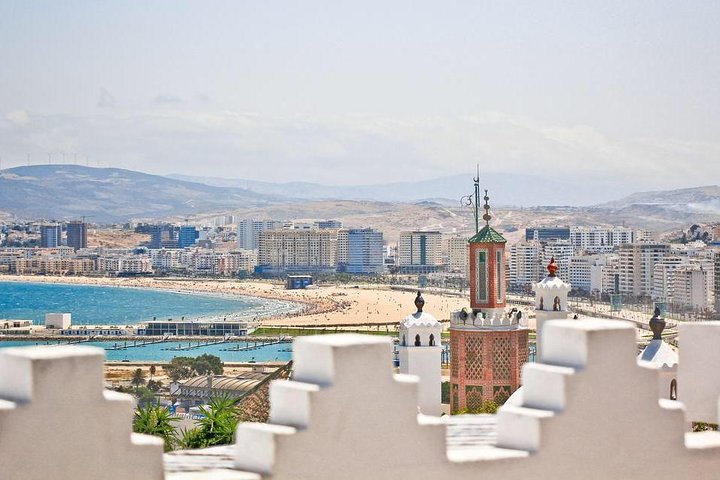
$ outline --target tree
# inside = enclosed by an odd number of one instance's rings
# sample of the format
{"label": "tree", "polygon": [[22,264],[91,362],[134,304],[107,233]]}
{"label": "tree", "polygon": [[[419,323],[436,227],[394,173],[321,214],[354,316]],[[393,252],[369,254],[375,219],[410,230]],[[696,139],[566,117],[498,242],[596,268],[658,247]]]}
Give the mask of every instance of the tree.
{"label": "tree", "polygon": [[176,381],[192,377],[193,371],[192,364],[194,359],[188,357],[184,357],[174,357],[164,369],[171,380]]}
{"label": "tree", "polygon": [[141,368],[137,368],[133,373],[132,379],[131,380],[131,384],[137,388],[145,384],[145,374]]}
{"label": "tree", "polygon": [[169,451],[173,449],[177,442],[175,436],[175,428],[173,423],[179,420],[171,416],[167,408],[156,405],[150,405],[146,406],[138,406],[135,411],[133,426],[133,432],[152,435],[160,437],[164,440],[164,444],[165,451]]}
{"label": "tree", "polygon": [[[224,370],[224,364],[218,356],[208,354],[204,354],[195,358],[193,368],[199,375],[208,374],[222,375]],[[201,373],[201,369],[206,373]]]}
{"label": "tree", "polygon": [[150,378],[152,381],[154,374],[155,376],[156,370],[156,369],[155,365],[151,365],[149,368]]}
{"label": "tree", "polygon": [[161,389],[163,385],[161,381],[157,381],[152,379],[147,382],[147,388],[153,392],[156,393]]}
{"label": "tree", "polygon": [[237,405],[240,400],[226,395],[222,395],[217,397],[212,398],[208,406],[200,407],[200,412],[203,417],[197,421],[199,426],[190,430],[185,430],[181,442],[182,448],[205,448],[217,445],[224,445],[232,443],[235,430],[239,421],[238,416]]}

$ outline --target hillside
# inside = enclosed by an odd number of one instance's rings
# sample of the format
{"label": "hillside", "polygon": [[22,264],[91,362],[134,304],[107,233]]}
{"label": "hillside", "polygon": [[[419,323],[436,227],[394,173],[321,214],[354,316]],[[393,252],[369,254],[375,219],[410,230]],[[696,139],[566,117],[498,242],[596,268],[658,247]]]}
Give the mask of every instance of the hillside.
{"label": "hillside", "polygon": [[228,188],[211,186],[116,168],[93,168],[75,165],[37,165],[7,169],[0,172],[0,211],[20,218],[33,219],[71,219],[83,216],[91,217],[93,222],[124,222],[131,219],[150,219],[174,216],[187,216],[219,209],[223,210],[234,207],[268,205],[270,197],[238,188]]}

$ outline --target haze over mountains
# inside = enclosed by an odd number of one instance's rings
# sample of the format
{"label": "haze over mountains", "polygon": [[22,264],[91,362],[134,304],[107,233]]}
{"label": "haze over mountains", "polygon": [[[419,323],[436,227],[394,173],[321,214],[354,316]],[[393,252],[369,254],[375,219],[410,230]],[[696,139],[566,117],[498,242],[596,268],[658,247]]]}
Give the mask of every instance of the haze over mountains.
{"label": "haze over mountains", "polygon": [[[387,238],[393,238],[402,229],[431,228],[447,232],[465,232],[473,227],[472,210],[460,206],[459,197],[472,191],[472,176],[454,176],[420,182],[391,183],[380,185],[332,187],[299,182],[282,184],[244,180],[189,177],[176,175],[171,178],[117,168],[95,168],[76,165],[34,165],[0,171],[0,213],[19,219],[50,219],[67,220],[87,216],[95,223],[124,222],[130,220],[180,220],[184,218],[206,221],[217,215],[232,214],[247,217],[287,219],[337,218],[352,226],[372,226],[387,232]],[[659,192],[636,193],[624,198],[590,206],[567,206],[577,187],[521,175],[495,177],[487,174],[480,182],[491,187],[494,221],[499,228],[512,232],[529,226],[571,224],[622,224],[659,231],[665,231],[685,227],[694,222],[714,222],[720,220],[720,186],[710,186]],[[566,206],[525,206],[533,197],[542,203]]]}

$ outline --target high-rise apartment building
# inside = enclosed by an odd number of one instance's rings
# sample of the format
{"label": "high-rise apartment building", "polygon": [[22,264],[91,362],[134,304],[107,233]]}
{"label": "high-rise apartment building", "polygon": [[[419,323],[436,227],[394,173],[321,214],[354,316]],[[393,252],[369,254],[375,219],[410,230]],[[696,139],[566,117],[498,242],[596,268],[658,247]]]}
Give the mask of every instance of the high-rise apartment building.
{"label": "high-rise apartment building", "polygon": [[320,229],[335,229],[335,230],[343,228],[343,222],[336,220],[323,220],[314,222],[314,227]]}
{"label": "high-rise apartment building", "polygon": [[66,226],[67,246],[75,249],[76,250],[84,248],[87,248],[87,223],[80,221],[71,221]]}
{"label": "high-rise apartment building", "polygon": [[318,229],[302,230],[268,230],[260,232],[258,243],[258,265],[262,272],[271,274],[286,273],[330,272],[335,270],[337,265],[337,231],[333,230]]}
{"label": "high-rise apartment building", "polygon": [[459,235],[454,235],[448,239],[448,264],[450,271],[464,273],[466,278],[468,277],[469,273],[468,253],[469,249],[468,239],[466,237]]}
{"label": "high-rise apartment building", "polygon": [[622,226],[606,227],[595,226],[593,227],[578,227],[570,227],[570,242],[575,248],[584,250],[589,253],[604,253],[611,252],[616,247],[634,242],[634,234],[633,230]]}
{"label": "high-rise apartment building", "polygon": [[709,306],[707,291],[707,276],[705,270],[699,265],[695,264],[679,265],[674,271],[672,275],[672,293],[671,302],[683,308],[698,310],[706,310]]}
{"label": "high-rise apartment building", "polygon": [[618,248],[619,262],[619,285],[620,293],[630,294],[636,296],[647,296],[652,295],[654,286],[654,268],[670,250],[670,246],[666,244],[650,243],[635,243],[622,245]]}
{"label": "high-rise apartment building", "polygon": [[543,248],[541,242],[534,240],[530,241],[517,243],[510,247],[508,275],[508,283],[513,287],[528,287],[538,281],[539,281],[543,265]]}
{"label": "high-rise apartment building", "polygon": [[552,259],[554,258],[557,267],[556,276],[567,283],[569,279],[569,270],[570,262],[575,250],[574,246],[567,240],[554,240],[543,243],[543,254],[542,265],[550,264]]}
{"label": "high-rise apartment building", "polygon": [[406,231],[400,233],[398,245],[398,266],[401,272],[408,273],[429,273],[439,270],[442,266],[442,234],[438,231]]}
{"label": "high-rise apartment building", "polygon": [[348,273],[363,274],[377,274],[382,273],[384,269],[383,254],[384,247],[383,243],[383,233],[370,228],[363,229],[351,229],[347,231],[348,251],[347,261],[345,269]]}
{"label": "high-rise apartment building", "polygon": [[269,220],[258,220],[246,219],[238,222],[237,233],[237,240],[238,248],[249,250],[257,250],[259,247],[259,236],[262,231],[282,229],[285,222]]}
{"label": "high-rise apartment building", "polygon": [[48,224],[40,226],[41,242],[41,248],[54,248],[60,246],[62,243],[62,229],[61,225],[57,224]]}

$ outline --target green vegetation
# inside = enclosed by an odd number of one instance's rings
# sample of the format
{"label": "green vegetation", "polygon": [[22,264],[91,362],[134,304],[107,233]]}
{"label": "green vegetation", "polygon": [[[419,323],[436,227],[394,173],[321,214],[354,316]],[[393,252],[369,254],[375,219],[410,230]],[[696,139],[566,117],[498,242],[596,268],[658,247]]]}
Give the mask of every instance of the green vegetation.
{"label": "green vegetation", "polygon": [[173,423],[179,420],[171,416],[167,408],[157,405],[148,405],[146,406],[138,406],[135,411],[133,426],[133,432],[157,436],[163,439],[165,451],[170,451],[176,446],[176,440],[174,435],[175,431]]}
{"label": "green vegetation", "polygon": [[203,417],[198,421],[199,427],[183,431],[183,437],[180,441],[180,447],[189,449],[204,448],[219,445],[225,445],[233,442],[233,437],[239,421],[239,413],[237,407],[239,400],[228,396],[219,396],[211,399],[208,406],[200,407],[200,412]]}
{"label": "green vegetation", "polygon": [[137,368],[133,373],[132,379],[131,380],[131,384],[136,387],[136,390],[141,386],[145,384],[145,375],[142,369],[141,368]]}
{"label": "green vegetation", "polygon": [[165,371],[172,380],[176,381],[189,378],[194,375],[207,375],[209,374],[222,375],[224,368],[224,364],[218,356],[208,354],[204,354],[194,358],[181,356],[173,358],[168,365],[164,366]]}
{"label": "green vegetation", "polygon": [[484,401],[480,408],[474,409],[463,409],[453,412],[455,414],[496,414],[500,406],[501,405],[493,401]]}

